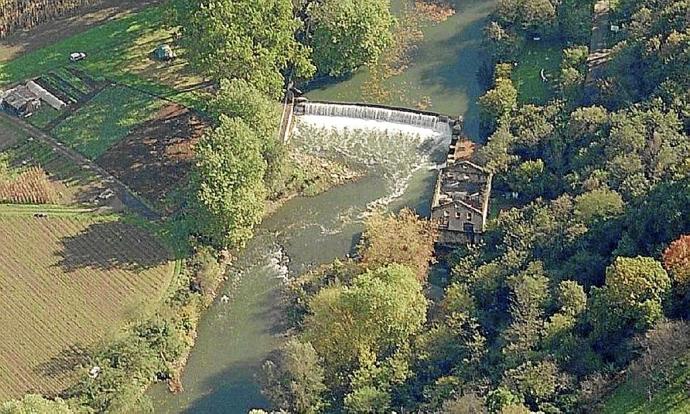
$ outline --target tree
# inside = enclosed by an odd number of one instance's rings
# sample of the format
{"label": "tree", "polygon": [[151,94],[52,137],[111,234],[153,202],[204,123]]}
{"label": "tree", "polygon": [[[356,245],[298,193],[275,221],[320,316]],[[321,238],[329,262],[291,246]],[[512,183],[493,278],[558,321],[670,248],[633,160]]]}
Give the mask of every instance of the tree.
{"label": "tree", "polygon": [[543,315],[549,296],[547,288],[549,279],[545,276],[542,263],[538,262],[532,262],[525,271],[515,276],[510,277],[507,282],[512,292],[510,304],[511,325],[503,331],[506,345],[503,351],[510,363],[526,359],[537,344],[544,324]]}
{"label": "tree", "polygon": [[301,24],[293,15],[292,1],[288,0],[174,0],[170,3],[171,11],[171,24],[179,27],[182,35],[181,43],[187,52],[187,57],[191,64],[203,74],[216,81],[223,79],[240,78],[248,81],[262,91],[275,98],[280,95],[283,85],[283,77],[281,73],[293,64],[300,76],[309,76],[314,70],[308,60],[309,50],[295,40],[295,33]]}
{"label": "tree", "polygon": [[647,301],[660,303],[671,285],[668,275],[659,262],[651,258],[645,257],[628,258],[618,257],[606,271],[606,280],[607,296],[612,302],[613,306],[633,308]]}
{"label": "tree", "polygon": [[311,12],[314,29],[312,39],[314,61],[320,73],[336,76],[344,75],[352,72],[364,65],[375,62],[385,49],[392,41],[392,35],[391,31],[394,21],[390,11],[390,0],[325,0],[313,5]]}
{"label": "tree", "polygon": [[310,343],[303,343],[293,338],[281,347],[276,363],[269,360],[263,365],[263,392],[272,402],[275,406],[288,412],[303,414],[312,414],[320,412],[327,406],[322,396],[326,390],[324,383],[324,371],[320,364],[318,355]]}
{"label": "tree", "polygon": [[435,229],[431,222],[420,218],[408,209],[404,209],[397,215],[374,214],[365,222],[365,229],[358,249],[363,265],[374,268],[389,264],[395,263],[407,266],[414,270],[420,283],[427,280],[429,266],[434,256]]}
{"label": "tree", "polygon": [[426,318],[427,303],[422,292],[422,287],[412,270],[400,265],[391,265],[364,273],[356,278],[351,286],[332,287],[323,289],[312,298],[309,304],[310,313],[305,322],[305,339],[311,342],[317,351],[324,359],[324,368],[331,372],[346,372],[354,366],[361,356],[374,355],[377,359],[393,353],[407,343],[411,335],[419,331]]}
{"label": "tree", "polygon": [[212,113],[217,116],[223,115],[240,118],[252,129],[261,145],[261,152],[267,167],[264,176],[264,182],[272,196],[280,191],[285,183],[287,167],[289,160],[288,148],[279,141],[278,132],[280,116],[279,105],[247,81],[241,79],[221,80],[219,91],[214,97],[209,106]]}
{"label": "tree", "polygon": [[683,235],[672,243],[664,250],[663,257],[663,262],[665,267],[669,272],[677,284],[683,288],[687,288],[688,284],[690,284],[690,235]]}
{"label": "tree", "polygon": [[557,365],[552,361],[548,360],[537,362],[528,361],[516,368],[505,371],[503,382],[512,390],[525,397],[527,401],[535,405],[552,398],[556,393],[558,389],[566,386],[566,380],[561,373]]}
{"label": "tree", "polygon": [[509,78],[499,78],[495,80],[494,87],[479,98],[479,105],[483,124],[488,130],[493,131],[499,120],[505,116],[509,115],[517,105],[518,92]]}
{"label": "tree", "polygon": [[606,189],[596,189],[589,192],[582,194],[575,198],[575,216],[584,223],[588,224],[597,219],[605,219],[623,213],[624,203],[621,196],[614,191]]}
{"label": "tree", "polygon": [[437,414],[486,414],[487,410],[483,399],[476,394],[471,392],[469,393],[465,393],[458,397],[445,401]]}
{"label": "tree", "polygon": [[223,248],[243,246],[252,235],[253,227],[261,222],[263,214],[266,191],[262,180],[266,166],[260,152],[260,145],[254,132],[240,119],[220,115],[220,126],[205,135],[195,147],[196,163],[192,180],[192,187],[196,190],[192,202],[192,212],[196,227],[204,238],[217,247]]}
{"label": "tree", "polygon": [[0,404],[0,414],[72,414],[73,412],[69,407],[66,402],[58,398],[54,400],[47,399],[39,395],[31,394],[27,394],[20,400],[16,400],[10,401]]}
{"label": "tree", "polygon": [[390,396],[386,392],[371,386],[368,386],[356,389],[347,395],[344,400],[346,412],[356,414],[369,414],[367,413],[373,414],[386,412],[389,410],[390,400]]}
{"label": "tree", "polygon": [[593,336],[598,340],[605,340],[609,343],[614,343],[613,338],[622,339],[620,334],[626,335],[649,327],[663,317],[662,301],[670,288],[671,283],[668,275],[659,262],[650,257],[638,257],[634,258],[618,257],[606,270],[606,280],[603,288],[593,288],[590,318],[595,328]]}

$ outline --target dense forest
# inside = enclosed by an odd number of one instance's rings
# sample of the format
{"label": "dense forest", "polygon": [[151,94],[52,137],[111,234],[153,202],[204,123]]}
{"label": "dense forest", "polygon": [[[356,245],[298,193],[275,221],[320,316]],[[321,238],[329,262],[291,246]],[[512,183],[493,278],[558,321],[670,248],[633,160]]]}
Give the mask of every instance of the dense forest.
{"label": "dense forest", "polygon": [[[449,256],[450,272],[441,298],[425,298],[430,231],[410,213],[373,218],[366,228],[357,260],[335,263],[294,280],[287,296],[295,335],[265,367],[266,393],[278,407],[291,412],[350,412],[531,413],[597,412],[611,390],[626,378],[650,398],[669,381],[675,359],[690,350],[686,336],[689,294],[690,218],[690,2],[666,0],[620,1],[612,7],[610,19],[623,28],[611,42],[609,60],[592,93],[585,93],[593,1],[502,0],[486,30],[486,47],[493,57],[487,91],[480,101],[483,128],[488,138],[477,157],[495,173],[494,203],[503,203],[503,194],[518,195],[511,208],[505,207],[493,221],[482,244],[459,249]],[[560,45],[564,53],[553,99],[543,105],[520,103],[512,72],[521,54],[536,38]]]}

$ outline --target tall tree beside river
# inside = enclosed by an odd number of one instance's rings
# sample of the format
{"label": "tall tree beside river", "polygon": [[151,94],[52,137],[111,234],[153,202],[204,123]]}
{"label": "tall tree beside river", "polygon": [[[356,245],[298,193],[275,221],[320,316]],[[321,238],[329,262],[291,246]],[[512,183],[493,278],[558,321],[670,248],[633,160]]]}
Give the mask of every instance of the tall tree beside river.
{"label": "tall tree beside river", "polygon": [[275,98],[281,94],[283,85],[282,71],[292,64],[296,67],[298,75],[309,76],[313,71],[313,67],[309,61],[309,50],[295,39],[295,33],[301,25],[300,21],[293,16],[293,9],[291,0],[266,0],[262,1],[248,0],[173,0],[170,5],[172,13],[170,21],[173,26],[179,26],[182,35],[181,42],[187,51],[189,62],[203,74],[215,80],[237,78],[249,81],[259,89]]}
{"label": "tall tree beside river", "polygon": [[314,26],[312,45],[314,49],[314,60],[319,72],[333,76],[345,75],[354,71],[364,65],[375,62],[392,40],[392,29],[394,20],[390,11],[390,0],[326,0],[312,6],[310,11]]}

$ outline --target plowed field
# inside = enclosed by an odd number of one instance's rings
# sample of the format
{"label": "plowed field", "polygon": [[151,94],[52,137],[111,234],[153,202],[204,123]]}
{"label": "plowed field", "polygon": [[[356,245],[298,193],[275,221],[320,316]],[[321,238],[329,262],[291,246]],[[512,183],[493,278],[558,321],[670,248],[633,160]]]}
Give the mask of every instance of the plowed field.
{"label": "plowed field", "polygon": [[43,218],[0,215],[0,373],[0,401],[18,397],[28,391],[54,394],[72,384],[75,379],[74,367],[81,362],[79,351],[112,334],[125,323],[154,307],[169,284],[174,266],[168,252],[152,235],[137,227],[112,219],[98,219],[88,216]]}

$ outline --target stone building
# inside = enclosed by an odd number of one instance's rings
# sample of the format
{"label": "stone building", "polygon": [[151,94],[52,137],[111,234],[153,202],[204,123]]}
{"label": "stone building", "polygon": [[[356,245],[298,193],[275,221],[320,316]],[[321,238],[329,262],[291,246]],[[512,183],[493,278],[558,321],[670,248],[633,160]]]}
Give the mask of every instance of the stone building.
{"label": "stone building", "polygon": [[39,109],[41,104],[40,98],[35,94],[25,85],[20,85],[1,94],[0,99],[3,110],[13,115],[21,117],[25,117],[29,116]]}
{"label": "stone building", "polygon": [[476,145],[472,142],[454,137],[449,153],[446,165],[439,174],[432,204],[432,218],[437,224],[439,232],[438,243],[443,245],[462,244],[471,244],[480,241],[485,230],[488,214],[492,178],[492,174],[482,167],[470,161]]}

